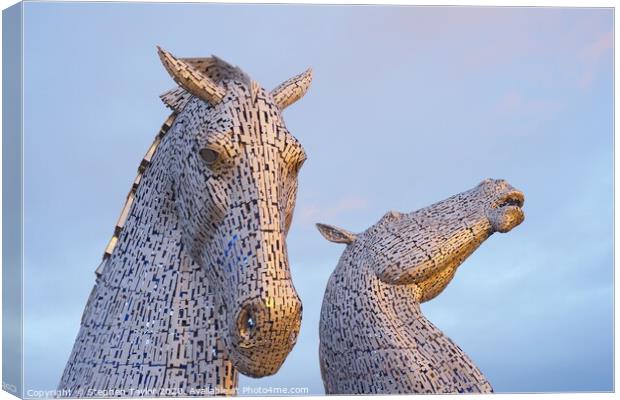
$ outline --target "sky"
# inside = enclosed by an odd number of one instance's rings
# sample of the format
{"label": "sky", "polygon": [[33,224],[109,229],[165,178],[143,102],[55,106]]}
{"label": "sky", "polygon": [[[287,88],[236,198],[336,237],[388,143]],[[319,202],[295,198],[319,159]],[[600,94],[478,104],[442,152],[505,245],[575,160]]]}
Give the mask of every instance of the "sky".
{"label": "sky", "polygon": [[303,145],[309,157],[301,170],[295,217],[287,240],[293,280],[305,307],[299,340],[278,374],[260,379],[241,377],[240,387],[307,387],[311,394],[324,394],[318,361],[318,324],[324,287],[344,247],[325,241],[313,225],[321,221],[359,233],[375,223],[388,210],[410,212],[475,186],[485,178],[503,178],[525,193],[525,222],[509,233],[492,235],[461,267],[444,293],[422,306],[425,315],[474,360],[498,392],[613,391],[613,88],[613,11],[609,9],[431,7],[89,3],[26,3],[24,18],[24,191],[25,389],[55,389],[77,335],[81,315],[95,278],[94,273],[141,160],[168,112],[157,96],[175,85],[157,59],[156,44],[181,57],[216,55],[240,67],[268,89],[311,66],[314,70],[314,83],[305,97],[283,113],[288,128]]}

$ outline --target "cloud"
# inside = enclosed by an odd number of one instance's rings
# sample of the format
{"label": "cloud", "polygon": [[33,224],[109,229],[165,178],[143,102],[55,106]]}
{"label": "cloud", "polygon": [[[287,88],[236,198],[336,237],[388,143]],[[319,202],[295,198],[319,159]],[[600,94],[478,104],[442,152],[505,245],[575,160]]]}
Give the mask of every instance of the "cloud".
{"label": "cloud", "polygon": [[312,225],[317,222],[324,222],[328,223],[332,222],[343,214],[349,213],[355,211],[359,211],[368,209],[369,203],[367,199],[359,196],[347,196],[339,199],[334,205],[326,207],[322,205],[314,204],[303,205],[299,211],[299,221],[303,226]]}
{"label": "cloud", "polygon": [[590,87],[595,79],[597,73],[601,66],[602,60],[607,57],[610,56],[613,48],[613,35],[612,31],[608,31],[599,36],[581,51],[581,58],[584,65],[584,70],[580,79],[579,84],[582,89],[586,89]]}
{"label": "cloud", "polygon": [[495,112],[501,116],[522,116],[527,115],[529,116],[543,114],[548,115],[555,114],[561,111],[562,107],[562,103],[560,101],[553,99],[528,97],[519,91],[513,89],[503,93],[499,99],[495,108]]}
{"label": "cloud", "polygon": [[498,30],[496,34],[497,38],[495,40],[485,39],[477,39],[466,52],[463,58],[463,66],[470,71],[474,71],[489,70],[493,68],[498,68],[502,65],[510,65],[520,58],[524,59],[533,56],[538,50],[539,45],[534,37],[530,34],[525,34],[521,32],[516,32],[508,26],[507,28]]}

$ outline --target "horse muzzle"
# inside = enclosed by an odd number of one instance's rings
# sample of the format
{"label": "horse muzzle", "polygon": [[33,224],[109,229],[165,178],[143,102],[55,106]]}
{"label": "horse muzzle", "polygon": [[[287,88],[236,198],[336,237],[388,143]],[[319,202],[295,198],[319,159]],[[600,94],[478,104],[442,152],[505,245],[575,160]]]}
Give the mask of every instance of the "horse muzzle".
{"label": "horse muzzle", "polygon": [[297,294],[293,292],[292,296],[284,298],[255,298],[243,302],[236,313],[231,319],[230,326],[232,342],[231,357],[234,365],[240,372],[248,376],[257,377],[271,375],[278,371],[295,344],[300,330],[302,311],[302,306]]}

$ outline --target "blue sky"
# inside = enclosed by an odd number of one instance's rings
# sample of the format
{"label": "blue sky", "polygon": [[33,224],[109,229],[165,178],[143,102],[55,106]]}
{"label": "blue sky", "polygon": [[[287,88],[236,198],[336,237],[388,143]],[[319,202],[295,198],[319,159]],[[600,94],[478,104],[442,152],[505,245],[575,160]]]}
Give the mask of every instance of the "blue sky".
{"label": "blue sky", "polygon": [[318,360],[318,321],[324,287],[344,247],[326,242],[314,228],[314,222],[332,223],[353,231],[363,231],[389,210],[412,211],[470,188],[486,177],[504,178],[526,194],[526,221],[509,234],[495,234],[465,262],[444,294],[422,306],[427,316],[471,356],[499,392],[580,391],[608,391],[613,389],[613,246],[612,241],[613,149],[613,15],[610,9],[325,6],[91,3],[27,3],[25,7],[25,332],[25,389],[55,389],[72,346],[96,269],[140,160],[167,114],[157,95],[174,86],[156,57],[156,43],[182,57],[216,55],[242,68],[269,89],[311,65],[314,69],[314,84],[305,98],[284,112],[288,128],[302,143],[310,157],[302,169],[296,212],[288,242],[293,279],[304,305],[304,318],[298,343],[277,375],[259,380],[242,377],[240,386],[304,386],[315,394],[323,393]]}

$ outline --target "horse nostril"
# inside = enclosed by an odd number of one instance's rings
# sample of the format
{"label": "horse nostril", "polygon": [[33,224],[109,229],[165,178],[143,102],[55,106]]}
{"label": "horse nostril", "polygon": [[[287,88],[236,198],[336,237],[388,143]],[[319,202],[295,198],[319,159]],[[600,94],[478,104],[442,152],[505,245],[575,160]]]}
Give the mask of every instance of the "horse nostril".
{"label": "horse nostril", "polygon": [[522,193],[518,191],[514,190],[514,191],[509,192],[504,195],[500,197],[496,204],[496,208],[499,208],[511,206],[515,206],[520,208],[523,207],[524,201],[524,197]]}
{"label": "horse nostril", "polygon": [[243,307],[237,319],[237,327],[240,337],[245,340],[251,339],[254,335],[257,327],[257,318],[253,308],[247,306]]}
{"label": "horse nostril", "polygon": [[247,318],[246,325],[248,329],[249,330],[253,330],[256,324],[254,320],[253,315],[249,314]]}

